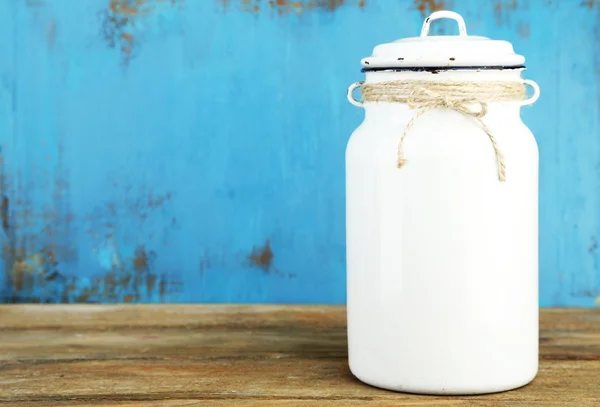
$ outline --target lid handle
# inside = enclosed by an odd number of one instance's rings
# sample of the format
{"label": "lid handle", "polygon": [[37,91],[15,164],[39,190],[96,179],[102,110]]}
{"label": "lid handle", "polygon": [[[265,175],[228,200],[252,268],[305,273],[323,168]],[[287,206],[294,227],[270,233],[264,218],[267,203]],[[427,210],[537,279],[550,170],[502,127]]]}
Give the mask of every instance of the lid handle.
{"label": "lid handle", "polygon": [[455,20],[458,24],[459,36],[467,36],[467,32],[466,27],[464,20],[461,15],[455,12],[442,10],[442,11],[433,12],[430,16],[426,18],[423,24],[420,36],[424,37],[428,36],[430,27],[431,21],[443,18],[447,18]]}

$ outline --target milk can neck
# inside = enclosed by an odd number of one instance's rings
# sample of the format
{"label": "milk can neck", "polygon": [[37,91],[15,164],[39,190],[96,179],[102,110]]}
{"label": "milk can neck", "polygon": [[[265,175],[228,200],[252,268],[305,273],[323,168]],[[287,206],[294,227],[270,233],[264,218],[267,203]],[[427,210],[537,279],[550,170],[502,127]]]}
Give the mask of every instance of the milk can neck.
{"label": "milk can neck", "polygon": [[517,69],[491,69],[479,70],[475,69],[463,70],[449,70],[427,71],[400,70],[396,71],[392,70],[380,71],[370,71],[366,72],[366,83],[371,83],[400,80],[413,80],[436,81],[446,80],[465,81],[517,81],[521,79],[522,67]]}
{"label": "milk can neck", "polygon": [[[475,101],[480,106],[485,105],[486,114],[495,114],[500,104],[504,113],[514,113],[517,117],[522,104],[517,95],[513,101],[511,93],[513,83],[522,82],[521,75],[522,69],[499,69],[497,70],[466,70],[426,71],[379,71],[367,72],[364,92],[369,85],[386,87],[386,89],[378,89],[377,93],[401,93],[400,97],[393,103],[388,102],[389,98],[376,96],[373,104],[373,97],[366,98],[364,105],[367,117],[379,116],[379,114],[387,114],[404,111],[408,108],[411,100],[414,110],[417,105],[427,102],[428,107],[434,101],[437,94],[441,93],[440,99],[448,92],[447,96],[451,98],[456,95],[456,84],[460,89],[458,95],[466,99]],[[465,101],[465,105],[472,102]],[[509,93],[507,98],[507,88]]]}

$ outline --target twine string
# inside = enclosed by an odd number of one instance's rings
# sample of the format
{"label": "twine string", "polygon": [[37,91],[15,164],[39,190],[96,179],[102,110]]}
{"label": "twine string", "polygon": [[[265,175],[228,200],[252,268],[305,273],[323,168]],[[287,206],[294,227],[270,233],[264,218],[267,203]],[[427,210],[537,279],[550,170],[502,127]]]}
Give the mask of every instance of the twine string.
{"label": "twine string", "polygon": [[449,109],[474,119],[487,135],[492,145],[496,157],[498,177],[501,182],[506,182],[506,168],[504,156],[491,130],[483,120],[488,110],[488,103],[498,101],[521,100],[525,98],[526,92],[525,85],[521,82],[444,82],[414,81],[396,81],[365,84],[361,88],[364,102],[379,102],[406,103],[412,110],[419,110],[408,122],[398,144],[398,154],[397,167],[402,168],[407,162],[404,153],[404,143],[407,136],[416,121],[426,113],[439,108]]}

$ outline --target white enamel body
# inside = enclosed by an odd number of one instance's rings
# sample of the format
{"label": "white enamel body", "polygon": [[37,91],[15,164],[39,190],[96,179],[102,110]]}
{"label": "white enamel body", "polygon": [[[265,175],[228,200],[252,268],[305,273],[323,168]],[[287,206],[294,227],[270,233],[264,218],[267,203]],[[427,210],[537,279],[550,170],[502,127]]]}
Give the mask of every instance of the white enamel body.
{"label": "white enamel body", "polygon": [[[426,113],[418,119],[406,137],[404,145],[406,165],[400,169],[396,166],[398,143],[405,127],[416,111],[401,103],[365,103],[365,120],[350,137],[346,153],[347,223],[347,285],[349,361],[352,373],[366,383],[391,390],[433,394],[472,394],[502,391],[525,385],[533,379],[538,369],[538,151],[534,137],[519,117],[522,102],[491,102],[484,120],[496,138],[506,162],[506,182],[499,182],[495,155],[489,138],[474,119],[452,110],[438,109]],[[464,70],[431,72],[367,72],[366,83],[394,80],[520,81],[521,69],[503,70]]]}

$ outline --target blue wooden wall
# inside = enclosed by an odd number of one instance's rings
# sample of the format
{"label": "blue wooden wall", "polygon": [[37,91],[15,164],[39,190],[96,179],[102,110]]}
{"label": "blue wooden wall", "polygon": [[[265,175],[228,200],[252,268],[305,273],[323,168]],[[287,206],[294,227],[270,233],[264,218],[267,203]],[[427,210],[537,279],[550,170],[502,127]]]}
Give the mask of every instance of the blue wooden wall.
{"label": "blue wooden wall", "polygon": [[[418,34],[424,16],[435,9],[451,9],[465,16],[470,33],[508,40],[527,58],[527,76],[539,82],[543,95],[534,107],[523,110],[524,119],[536,135],[541,153],[540,242],[541,304],[545,306],[594,306],[600,293],[600,0],[271,0],[0,0],[0,130],[1,244],[0,297],[3,302],[270,302],[341,303],[345,302],[344,149],[350,133],[362,120],[363,111],[348,105],[344,93],[349,84],[361,78],[359,58],[369,55],[375,44]],[[437,33],[449,32],[450,26],[435,23]]]}

